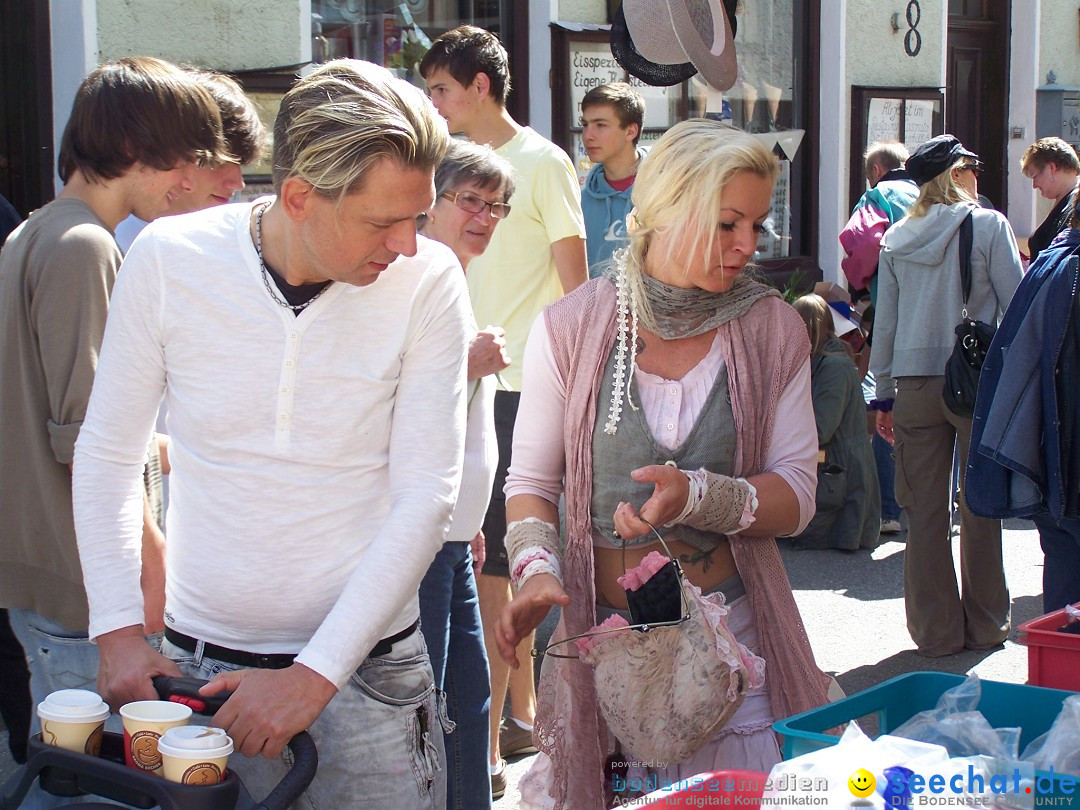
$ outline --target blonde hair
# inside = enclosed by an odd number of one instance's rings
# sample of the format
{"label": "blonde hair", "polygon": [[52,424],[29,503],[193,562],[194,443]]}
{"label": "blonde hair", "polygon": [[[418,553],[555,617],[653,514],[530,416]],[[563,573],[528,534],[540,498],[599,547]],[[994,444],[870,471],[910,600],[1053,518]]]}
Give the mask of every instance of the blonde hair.
{"label": "blonde hair", "polygon": [[816,356],[821,353],[828,340],[836,334],[828,303],[820,296],[816,294],[807,294],[795,300],[792,305],[802,319],[807,330],[811,346],[811,357]]}
{"label": "blonde hair", "polygon": [[844,355],[854,362],[856,358],[852,349],[847,342],[840,340],[841,351],[826,351],[825,348],[829,341],[837,337],[831,307],[823,297],[812,293],[799,297],[791,305],[801,317],[806,327],[811,345],[811,358],[821,355]]}
{"label": "blonde hair", "polygon": [[978,200],[969,193],[966,189],[959,185],[953,176],[953,171],[972,162],[967,158],[960,158],[953,165],[930,180],[920,186],[919,194],[908,213],[908,217],[915,218],[926,216],[929,212],[931,207],[936,204],[951,205],[961,202],[969,202],[978,204]]}
{"label": "blonde hair", "polygon": [[779,172],[779,161],[760,140],[738,129],[708,119],[691,119],[672,126],[657,142],[641,164],[632,191],[633,210],[629,218],[630,244],[617,254],[617,264],[624,266],[631,292],[638,303],[639,315],[647,329],[652,326],[652,317],[641,279],[646,255],[655,248],[656,238],[662,232],[677,232],[682,238],[668,240],[667,254],[657,258],[669,263],[678,244],[698,245],[704,257],[711,256],[717,237],[724,190],[735,175],[746,171],[774,182]]}
{"label": "blonde hair", "polygon": [[379,66],[358,60],[343,59],[331,61],[301,80],[285,95],[274,127],[273,182],[276,192],[287,177],[301,177],[321,195],[339,200],[361,189],[372,166],[387,157],[403,168],[433,170],[444,157],[449,141],[448,126],[425,95],[418,89]]}

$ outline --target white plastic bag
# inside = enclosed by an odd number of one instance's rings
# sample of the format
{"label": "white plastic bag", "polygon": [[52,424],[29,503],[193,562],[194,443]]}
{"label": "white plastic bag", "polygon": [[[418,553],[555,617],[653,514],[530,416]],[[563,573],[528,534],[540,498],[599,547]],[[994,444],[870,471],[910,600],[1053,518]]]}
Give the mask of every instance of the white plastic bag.
{"label": "white plastic bag", "polygon": [[[778,809],[790,807],[797,797],[813,797],[816,805],[831,808],[847,808],[854,800],[862,803],[856,806],[886,810],[881,791],[887,782],[884,770],[900,764],[918,773],[928,773],[940,768],[948,760],[948,753],[940,746],[884,735],[872,741],[853,720],[845,730],[837,745],[811,752],[777,764],[770,773],[761,807]],[[853,773],[864,768],[874,776],[876,788],[870,795],[856,799],[848,785]]]}
{"label": "white plastic bag", "polygon": [[1023,753],[1022,759],[1032,764],[1036,769],[1046,771],[1053,769],[1055,773],[1080,774],[1080,693],[1066,699],[1058,716],[1049,730],[1029,744]]}
{"label": "white plastic bag", "polygon": [[1013,761],[1019,758],[1019,742],[1021,730],[1017,728],[995,729],[977,709],[981,696],[981,683],[977,675],[971,674],[960,684],[943,693],[934,709],[918,713],[890,733],[895,736],[941,745],[954,757],[969,757],[982,755],[1005,761]]}

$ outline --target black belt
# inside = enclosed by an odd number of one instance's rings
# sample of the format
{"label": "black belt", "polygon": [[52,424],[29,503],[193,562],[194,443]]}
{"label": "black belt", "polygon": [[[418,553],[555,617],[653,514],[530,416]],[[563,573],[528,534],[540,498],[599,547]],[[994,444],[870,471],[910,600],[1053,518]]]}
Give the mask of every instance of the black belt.
{"label": "black belt", "polygon": [[[289,667],[294,661],[296,654],[265,654],[236,650],[204,642],[202,653],[204,657],[247,668],[272,669],[281,669]],[[382,656],[391,652],[394,644],[411,636],[418,629],[419,619],[403,630],[380,640],[369,653],[369,657]],[[194,654],[199,643],[197,639],[167,627],[164,632],[165,638],[174,645]]]}

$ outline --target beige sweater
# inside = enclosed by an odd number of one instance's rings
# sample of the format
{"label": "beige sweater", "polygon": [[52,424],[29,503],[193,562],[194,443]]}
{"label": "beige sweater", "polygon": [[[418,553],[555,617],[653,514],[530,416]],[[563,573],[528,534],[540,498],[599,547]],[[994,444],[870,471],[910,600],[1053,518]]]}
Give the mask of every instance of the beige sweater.
{"label": "beige sweater", "polygon": [[91,390],[106,319],[109,298],[122,256],[109,230],[87,205],[75,199],[58,199],[35,212],[9,238],[0,257],[0,492],[0,607],[31,609],[76,631],[88,626],[87,602],[74,534],[69,467]]}

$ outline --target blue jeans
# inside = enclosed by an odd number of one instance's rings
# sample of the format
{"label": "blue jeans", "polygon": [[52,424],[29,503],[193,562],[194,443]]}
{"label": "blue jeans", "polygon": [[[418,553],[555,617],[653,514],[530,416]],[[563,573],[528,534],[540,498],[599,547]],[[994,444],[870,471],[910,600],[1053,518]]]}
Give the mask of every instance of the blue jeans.
{"label": "blue jeans", "polygon": [[[30,672],[30,686],[32,707],[30,736],[40,733],[40,721],[35,706],[53,691],[70,688],[97,691],[98,647],[89,641],[87,630],[73,631],[38,613],[23,609],[9,609],[11,628],[25,651]],[[44,791],[35,783],[21,805],[26,810],[42,810],[87,802],[91,797],[61,798],[52,796]],[[122,723],[119,713],[114,713],[106,722],[106,730],[114,732],[122,732]],[[94,798],[103,803],[113,803]]]}
{"label": "blue jeans", "polygon": [[[31,676],[31,699],[35,707],[51,693],[63,689],[80,689],[97,690],[98,654],[97,646],[89,641],[86,629],[73,631],[46,617],[33,611],[21,609],[10,609],[9,614],[12,630],[25,651]],[[31,735],[40,732],[40,721],[34,710],[31,723]]]}
{"label": "blue jeans", "polygon": [[895,464],[892,454],[892,447],[880,435],[875,432],[872,438],[872,446],[879,482],[881,498],[881,516],[883,520],[899,520],[901,515],[901,507],[896,503],[894,486],[895,474]]}
{"label": "blue jeans", "polygon": [[1080,519],[1063,519],[1058,523],[1045,511],[1031,517],[1039,532],[1041,546],[1045,556],[1043,576],[1043,609],[1045,613],[1061,610],[1065,605],[1080,602]]}
{"label": "blue jeans", "polygon": [[[296,806],[311,808],[382,807],[409,810],[442,810],[445,800],[442,729],[429,660],[422,634],[418,632],[395,644],[388,655],[367,658],[308,729],[319,750],[319,768],[314,780]],[[250,758],[235,754],[229,759],[229,768],[236,772],[255,801],[263,800],[291,766],[291,754],[286,748],[281,756],[271,761],[261,756]],[[240,667],[196,655],[163,640],[162,653],[175,661],[186,676],[208,679],[220,672],[235,670]]]}
{"label": "blue jeans", "polygon": [[488,660],[485,648],[470,546],[465,542],[447,542],[435,557],[420,586],[419,596],[422,630],[427,642],[436,684],[446,695],[448,714],[457,727],[444,737],[447,765],[447,810],[472,810],[491,807],[491,790],[488,766],[490,693]]}

